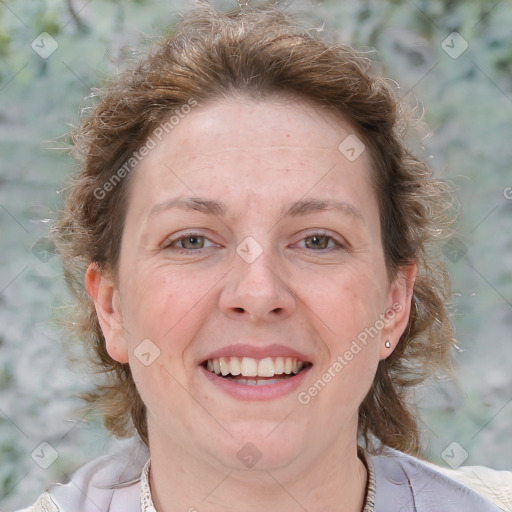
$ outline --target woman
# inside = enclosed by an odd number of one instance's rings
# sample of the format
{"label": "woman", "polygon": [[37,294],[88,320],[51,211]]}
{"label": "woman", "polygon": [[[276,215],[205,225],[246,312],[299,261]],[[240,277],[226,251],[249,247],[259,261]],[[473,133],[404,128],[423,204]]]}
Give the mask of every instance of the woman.
{"label": "woman", "polygon": [[94,349],[97,367],[108,376],[89,400],[102,407],[106,427],[118,437],[137,436],[119,455],[100,458],[79,469],[67,484],[46,491],[31,510],[72,511],[270,511],[497,511],[491,480],[511,476],[490,472],[488,497],[471,489],[471,482],[423,461],[417,422],[406,391],[448,363],[453,337],[446,307],[448,281],[439,262],[431,257],[431,247],[447,235],[449,191],[402,143],[407,117],[385,80],[371,73],[368,60],[347,46],[326,44],[299,30],[289,18],[275,9],[246,9],[227,15],[203,6],[185,16],[174,35],[155,47],[134,70],[129,70],[107,88],[94,111],[75,133],[75,152],[82,165],[69,190],[65,209],[54,231],[68,282],[78,300],[74,325]]}

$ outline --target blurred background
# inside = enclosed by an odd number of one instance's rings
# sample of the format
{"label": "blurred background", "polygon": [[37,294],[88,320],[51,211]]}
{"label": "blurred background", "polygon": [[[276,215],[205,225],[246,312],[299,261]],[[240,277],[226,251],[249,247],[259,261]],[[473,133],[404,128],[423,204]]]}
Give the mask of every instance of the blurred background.
{"label": "blurred background", "polygon": [[[65,178],[78,167],[64,151],[66,135],[94,103],[90,90],[138,59],[149,46],[146,35],[163,35],[171,29],[192,2],[147,0],[0,0],[0,493],[1,511],[31,504],[50,482],[63,481],[78,465],[107,451],[113,443],[97,415],[78,412],[82,404],[75,396],[89,383],[85,367],[68,362],[55,321],[66,313],[62,306],[69,299],[57,257],[45,236],[61,205]],[[512,173],[512,7],[508,0],[435,0],[355,1],[326,0],[283,4],[288,10],[303,12],[306,25],[328,39],[346,42],[368,53],[382,71],[400,85],[399,94],[424,113],[430,132],[418,149],[430,162],[436,174],[452,179],[463,211],[457,234],[441,249],[452,277],[459,349],[456,355],[457,381],[432,381],[417,391],[427,458],[444,466],[483,465],[512,471]],[[228,10],[237,3],[217,1],[214,5]]]}

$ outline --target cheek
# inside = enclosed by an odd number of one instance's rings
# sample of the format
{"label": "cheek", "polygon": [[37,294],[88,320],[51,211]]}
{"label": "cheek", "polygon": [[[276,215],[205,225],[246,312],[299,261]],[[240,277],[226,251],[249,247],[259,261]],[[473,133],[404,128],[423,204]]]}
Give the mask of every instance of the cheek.
{"label": "cheek", "polygon": [[297,289],[297,294],[314,314],[309,316],[318,324],[323,325],[322,331],[330,341],[330,345],[335,345],[340,351],[351,340],[367,327],[373,325],[381,312],[384,302],[384,295],[382,285],[370,267],[359,265],[347,266],[337,272],[313,273],[307,278],[297,275],[293,279],[304,284]]}
{"label": "cheek", "polygon": [[[191,431],[195,422],[201,423],[201,407],[191,407],[190,395],[183,377],[169,362],[163,353],[149,366],[141,365],[139,361],[133,360],[130,364],[134,381],[141,398],[147,409],[148,417],[157,422],[164,429],[175,433]],[[184,410],[189,412],[186,414],[182,414]]]}
{"label": "cheek", "polygon": [[333,413],[342,415],[341,422],[347,413],[355,414],[373,381],[379,360],[379,347],[380,333],[375,328],[384,303],[383,286],[369,267],[363,269],[354,267],[344,269],[336,275],[332,274],[321,279],[317,277],[315,286],[311,285],[302,289],[309,298],[306,307],[315,313],[309,316],[315,324],[324,349],[324,355],[320,362],[315,389],[305,390],[308,396],[317,397],[319,405],[327,409],[332,408],[334,404],[344,406]]}
{"label": "cheek", "polygon": [[[174,340],[184,340],[183,331],[190,327],[192,317],[197,318],[201,313],[209,299],[208,294],[220,278],[215,272],[192,272],[187,268],[172,270],[168,267],[162,266],[154,268],[149,268],[134,275],[123,291],[128,300],[123,306],[123,314],[132,344],[139,339],[150,338],[163,350]],[[191,324],[197,325],[198,321]]]}

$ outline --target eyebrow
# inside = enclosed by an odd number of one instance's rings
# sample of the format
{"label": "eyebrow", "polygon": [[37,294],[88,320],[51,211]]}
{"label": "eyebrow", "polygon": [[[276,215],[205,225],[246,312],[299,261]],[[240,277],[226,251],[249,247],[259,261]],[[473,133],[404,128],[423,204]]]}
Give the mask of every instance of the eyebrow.
{"label": "eyebrow", "polygon": [[[364,223],[364,218],[357,208],[351,204],[344,201],[334,200],[310,199],[296,201],[282,209],[282,217],[307,215],[324,211],[333,210],[348,215],[354,216]],[[207,215],[212,215],[220,217],[225,217],[228,211],[227,207],[221,202],[198,197],[189,197],[187,198],[173,198],[156,204],[148,214],[148,218],[153,216],[159,212],[174,208],[198,211]]]}
{"label": "eyebrow", "polygon": [[190,197],[188,198],[175,198],[158,203],[152,208],[148,215],[148,218],[162,211],[174,208],[178,208],[186,210],[194,210],[209,215],[213,215],[223,217],[226,215],[227,211],[226,207],[220,202],[197,197]]}
{"label": "eyebrow", "polygon": [[351,204],[344,201],[334,200],[308,199],[306,200],[300,200],[295,202],[285,211],[284,216],[297,216],[320,212],[323,211],[332,210],[349,215],[355,216],[364,223],[364,218],[357,208]]}

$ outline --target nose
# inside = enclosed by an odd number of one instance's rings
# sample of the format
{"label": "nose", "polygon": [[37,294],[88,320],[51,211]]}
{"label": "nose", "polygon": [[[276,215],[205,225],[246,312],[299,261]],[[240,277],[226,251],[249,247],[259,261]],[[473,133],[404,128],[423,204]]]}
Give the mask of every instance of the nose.
{"label": "nose", "polygon": [[265,251],[253,261],[249,263],[236,254],[234,266],[228,274],[226,283],[220,295],[219,304],[221,312],[233,319],[240,320],[247,320],[255,323],[282,320],[288,318],[296,308],[296,298],[289,287],[281,265],[278,265],[276,259]]}

